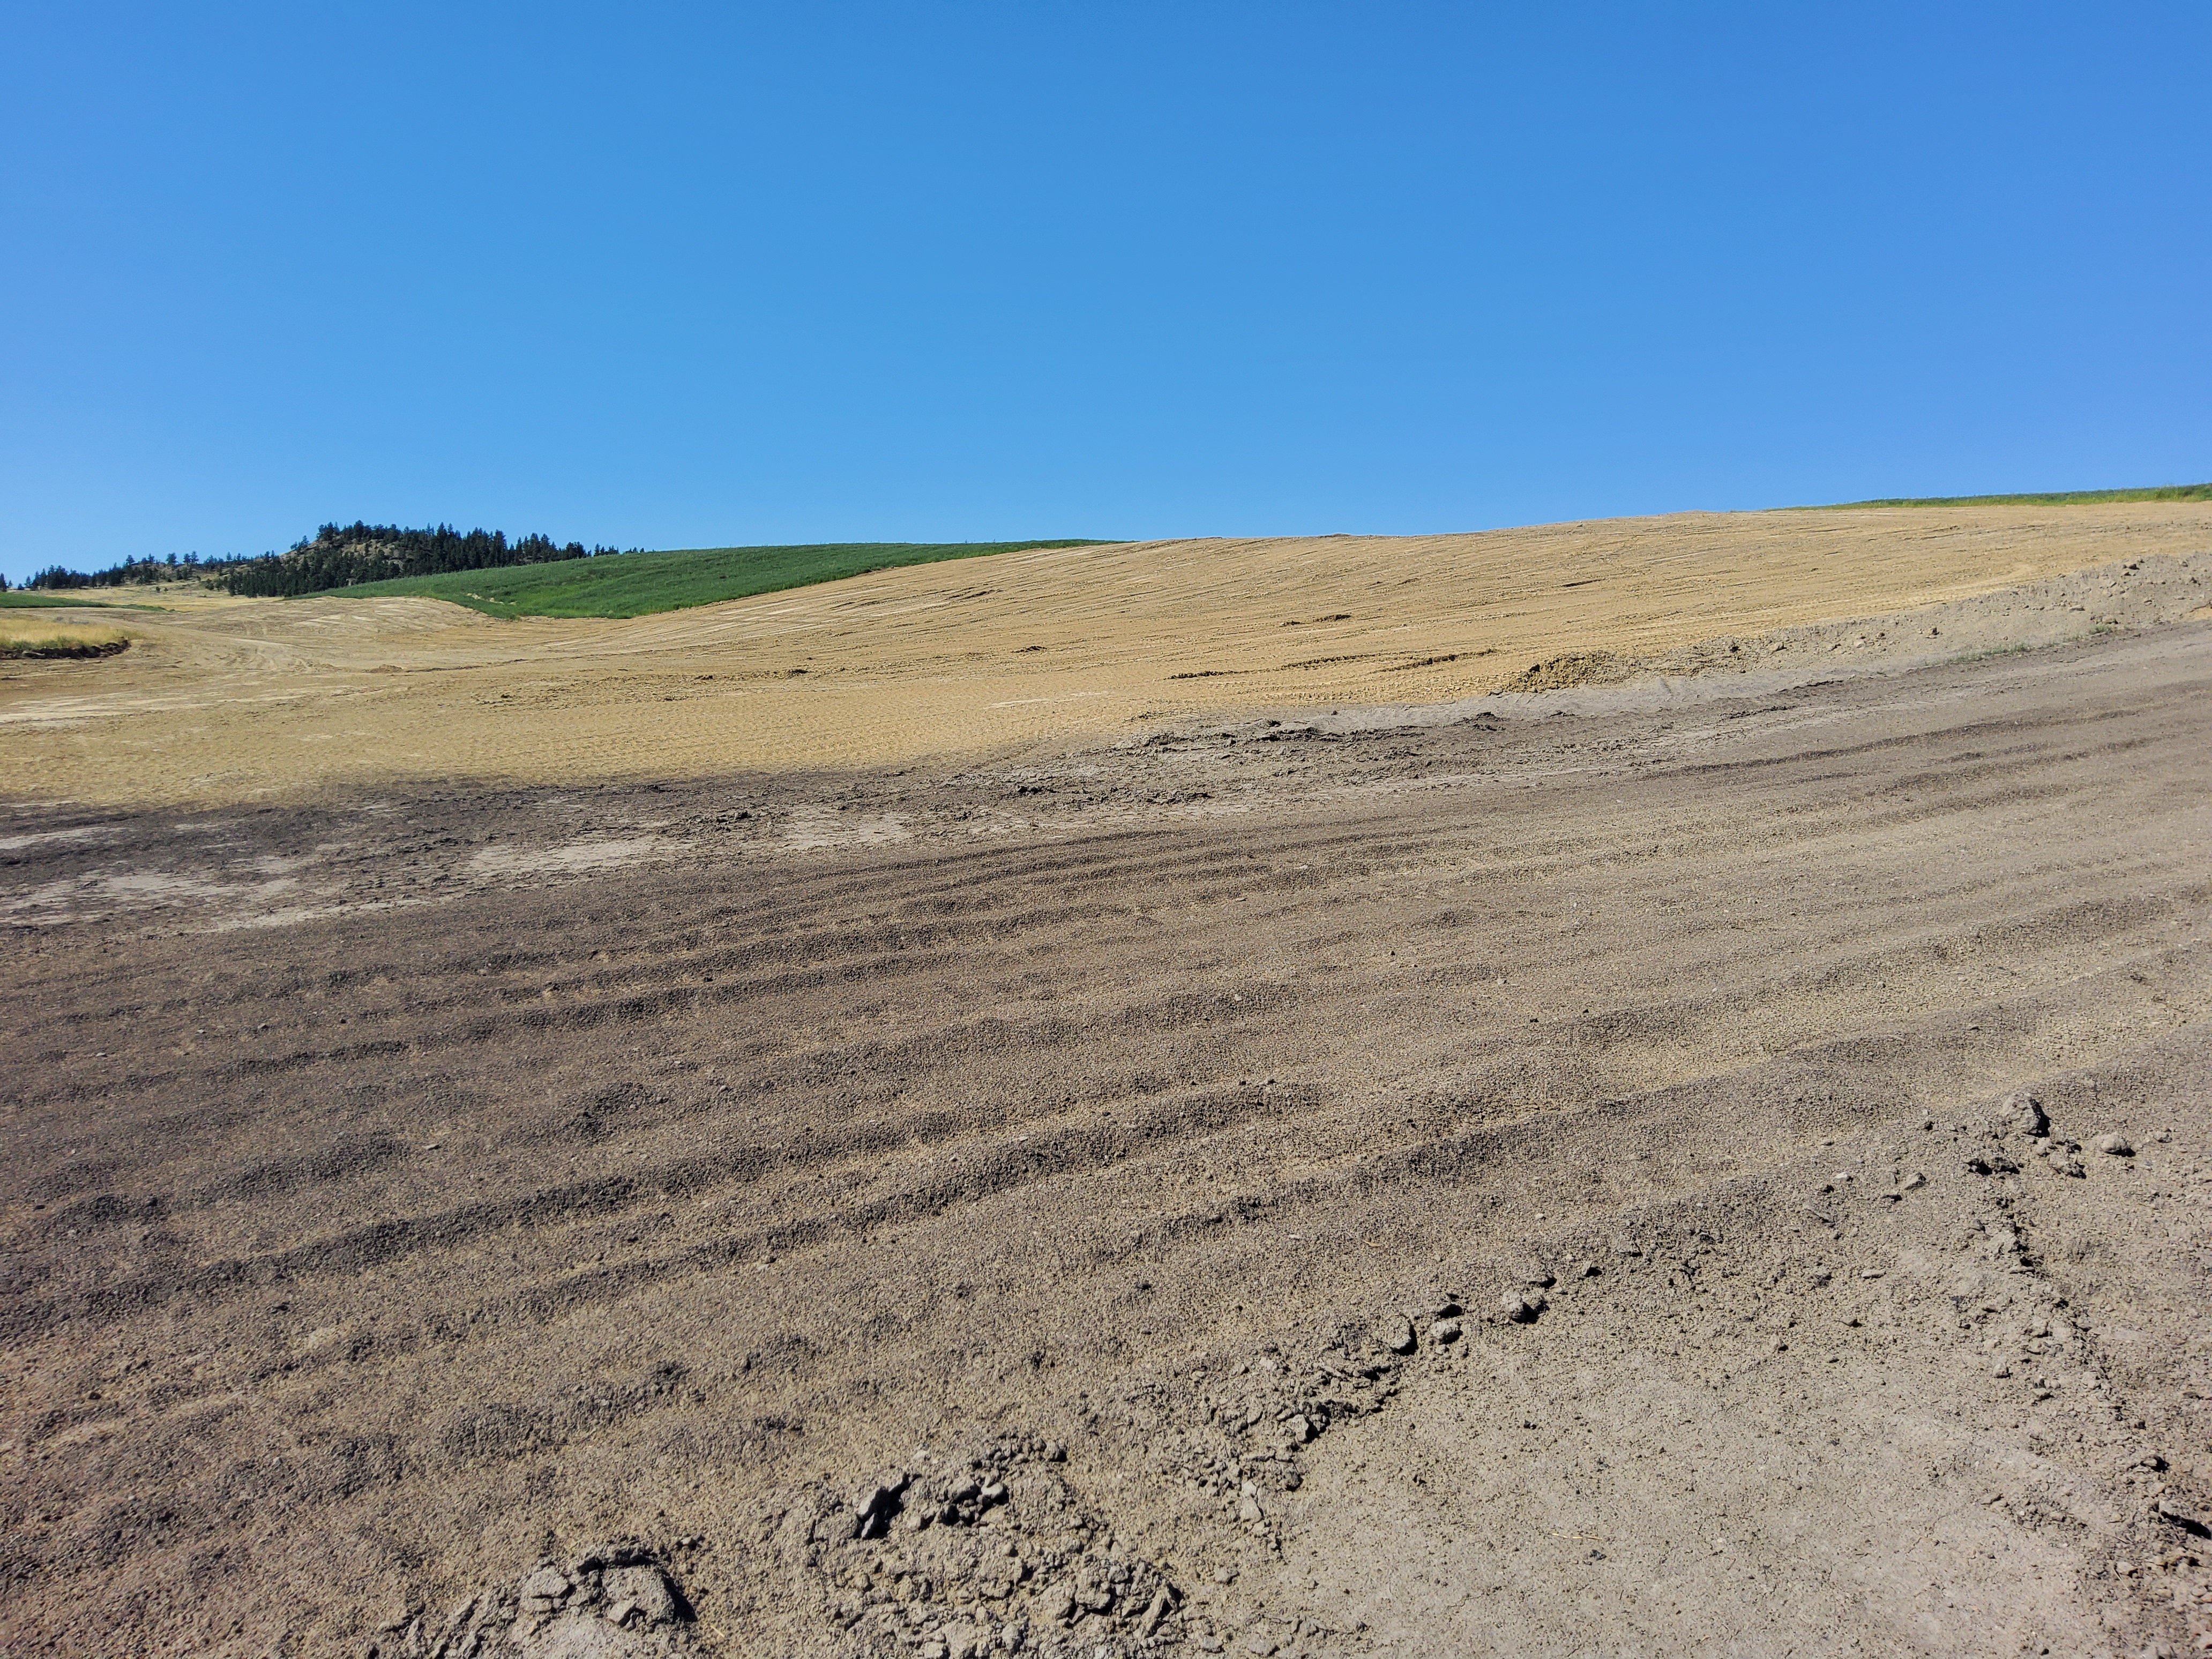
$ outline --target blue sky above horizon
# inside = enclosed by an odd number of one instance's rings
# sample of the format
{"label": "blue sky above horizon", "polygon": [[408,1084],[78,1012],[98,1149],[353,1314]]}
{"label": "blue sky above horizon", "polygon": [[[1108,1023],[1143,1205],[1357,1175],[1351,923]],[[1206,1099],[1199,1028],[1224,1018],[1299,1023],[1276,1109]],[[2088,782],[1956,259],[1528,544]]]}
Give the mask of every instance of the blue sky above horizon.
{"label": "blue sky above horizon", "polygon": [[1632,514],[1924,495],[2197,482],[2212,477],[2212,139],[2201,82],[2212,8],[1033,4],[125,6],[0,3],[9,50],[0,56],[0,571],[280,548],[331,518],[480,526],[623,545],[1437,531]]}

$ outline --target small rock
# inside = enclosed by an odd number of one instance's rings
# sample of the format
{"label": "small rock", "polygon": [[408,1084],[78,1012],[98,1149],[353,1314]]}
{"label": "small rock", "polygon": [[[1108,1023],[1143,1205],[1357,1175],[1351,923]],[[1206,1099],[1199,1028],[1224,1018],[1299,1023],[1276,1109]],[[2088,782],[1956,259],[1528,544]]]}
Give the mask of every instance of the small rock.
{"label": "small rock", "polygon": [[1908,1193],[1917,1190],[1928,1183],[1928,1178],[1923,1173],[1915,1172],[1900,1183],[1899,1191]]}
{"label": "small rock", "polygon": [[604,1587],[610,1600],[631,1603],[647,1625],[656,1626],[676,1623],[682,1616],[683,1606],[667,1577],[656,1565],[635,1565],[611,1569],[605,1574]]}
{"label": "small rock", "polygon": [[1248,1483],[1239,1504],[1239,1520],[1247,1523],[1255,1523],[1264,1521],[1265,1515],[1254,1490]]}
{"label": "small rock", "polygon": [[1595,1260],[1583,1261],[1579,1266],[1575,1276],[1583,1279],[1599,1277],[1601,1270],[1600,1265]]}
{"label": "small rock", "polygon": [[1456,1319],[1446,1318],[1438,1320],[1429,1328],[1428,1335],[1431,1341],[1439,1344],[1449,1344],[1457,1340],[1461,1334],[1461,1326]]}
{"label": "small rock", "polygon": [[2008,1378],[2012,1374],[2011,1367],[2008,1362],[1998,1360],[1992,1368],[1991,1375],[1997,1378]]}
{"label": "small rock", "polygon": [[1501,1299],[1501,1305],[1505,1316],[1513,1322],[1526,1323],[1533,1322],[1548,1304],[1541,1290],[1530,1290],[1520,1292],[1508,1292]]}
{"label": "small rock", "polygon": [[1302,1413],[1293,1415],[1286,1423],[1285,1427],[1294,1440],[1300,1444],[1310,1443],[1316,1437],[1316,1431],[1310,1419]]}
{"label": "small rock", "polygon": [[538,1569],[526,1578],[520,1588],[520,1594],[526,1606],[534,1602],[547,1606],[556,1604],[569,1594],[571,1588],[569,1582],[558,1570],[546,1565]]}
{"label": "small rock", "polygon": [[902,1470],[892,1472],[862,1487],[856,1494],[854,1504],[857,1535],[864,1539],[881,1538],[901,1508],[900,1498],[912,1480],[911,1474]]}
{"label": "small rock", "polygon": [[2097,1138],[2094,1144],[2098,1151],[2107,1155],[2119,1157],[2131,1157],[2135,1155],[2132,1145],[2123,1136],[2118,1133],[2106,1133]]}
{"label": "small rock", "polygon": [[1411,1322],[1402,1317],[1395,1316],[1384,1321],[1380,1339],[1390,1352],[1402,1355],[1413,1352],[1417,1344]]}
{"label": "small rock", "polygon": [[1885,1270],[1875,1268],[1868,1268],[1861,1271],[1859,1277],[1862,1280],[1876,1280],[1883,1278]]}
{"label": "small rock", "polygon": [[1147,1637],[1152,1636],[1166,1617],[1171,1607],[1171,1598],[1165,1588],[1157,1591],[1139,1621],[1139,1634]]}
{"label": "small rock", "polygon": [[1237,1574],[1235,1569],[1226,1566],[1222,1566],[1215,1569],[1212,1575],[1213,1583],[1225,1586],[1232,1584],[1237,1581]]}
{"label": "small rock", "polygon": [[2039,1137],[2048,1133],[2048,1119],[2037,1098],[2024,1092],[2015,1092],[2007,1097],[2003,1103],[2003,1111],[2016,1125],[2030,1136]]}
{"label": "small rock", "polygon": [[625,1625],[632,1615],[637,1611],[637,1604],[633,1601],[623,1600],[614,1602],[607,1610],[605,1615],[610,1621],[618,1626]]}

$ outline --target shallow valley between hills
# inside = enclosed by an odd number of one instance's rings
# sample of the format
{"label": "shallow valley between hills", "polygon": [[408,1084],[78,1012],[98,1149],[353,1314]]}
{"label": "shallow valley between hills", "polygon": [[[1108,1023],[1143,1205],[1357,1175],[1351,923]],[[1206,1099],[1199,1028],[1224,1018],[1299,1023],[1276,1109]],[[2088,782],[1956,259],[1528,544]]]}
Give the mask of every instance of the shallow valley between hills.
{"label": "shallow valley between hills", "polygon": [[[573,758],[494,703],[534,675],[558,714],[557,653],[488,618],[450,622],[451,680],[417,660],[380,725],[380,642],[333,602],[177,612],[121,657],[34,665],[0,689],[0,744],[24,769],[0,817],[7,1160],[0,1482],[0,1645],[10,1652],[626,1659],[627,1656],[2178,1654],[2212,1632],[2212,1328],[2205,1322],[2212,1176],[2212,648],[2202,509],[2071,520],[2064,551],[1984,551],[1977,570],[1614,629],[1498,636],[1504,667],[1398,696],[1372,661],[1310,697],[1285,668],[1246,695],[1238,641],[1022,690],[1024,664],[918,675],[912,732],[808,750],[809,713],[757,755],[690,680],[655,765],[641,653],[622,659],[630,724]],[[1111,707],[1055,725],[985,708],[1008,690]],[[990,585],[987,560],[884,576]],[[743,631],[757,611],[629,623]],[[307,769],[301,734],[358,716]],[[1451,655],[1441,625],[1406,653]]]}

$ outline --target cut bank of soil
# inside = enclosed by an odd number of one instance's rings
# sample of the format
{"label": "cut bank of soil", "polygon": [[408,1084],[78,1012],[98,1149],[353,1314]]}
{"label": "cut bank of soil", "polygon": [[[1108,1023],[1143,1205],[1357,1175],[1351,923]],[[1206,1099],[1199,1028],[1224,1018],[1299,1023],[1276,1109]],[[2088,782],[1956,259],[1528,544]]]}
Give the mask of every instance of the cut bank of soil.
{"label": "cut bank of soil", "polygon": [[128,639],[98,641],[57,639],[53,640],[0,640],[0,657],[29,659],[95,659],[114,656],[129,648]]}
{"label": "cut bank of soil", "polygon": [[[1181,1653],[2136,1650],[2203,1629],[2208,1058],[2212,627],[2183,627],[1784,690],[1729,681],[1663,708],[1583,690],[1581,714],[1425,724],[1251,717],[956,770],[727,779],[600,792],[448,790],[179,817],[14,808],[0,835],[9,878],[5,1449],[0,1449],[0,1642],[11,1652],[552,1651]],[[655,1623],[615,1581],[607,1540],[627,1538],[696,1614]]]}

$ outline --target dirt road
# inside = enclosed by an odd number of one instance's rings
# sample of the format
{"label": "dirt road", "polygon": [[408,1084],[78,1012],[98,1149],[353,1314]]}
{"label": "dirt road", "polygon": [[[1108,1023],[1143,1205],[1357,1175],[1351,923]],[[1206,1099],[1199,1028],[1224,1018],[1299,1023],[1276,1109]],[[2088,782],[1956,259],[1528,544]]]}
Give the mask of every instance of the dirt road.
{"label": "dirt road", "polygon": [[951,765],[573,788],[392,787],[301,805],[123,812],[24,804],[7,822],[5,1389],[0,1440],[0,1645],[15,1653],[745,1654],[2130,1653],[2204,1632],[2208,1428],[2212,626],[2185,623],[2045,650],[1784,688],[1752,677],[1498,702],[1443,719],[1243,714]]}

